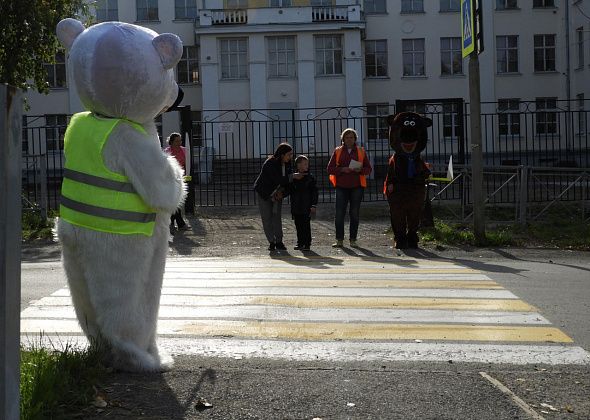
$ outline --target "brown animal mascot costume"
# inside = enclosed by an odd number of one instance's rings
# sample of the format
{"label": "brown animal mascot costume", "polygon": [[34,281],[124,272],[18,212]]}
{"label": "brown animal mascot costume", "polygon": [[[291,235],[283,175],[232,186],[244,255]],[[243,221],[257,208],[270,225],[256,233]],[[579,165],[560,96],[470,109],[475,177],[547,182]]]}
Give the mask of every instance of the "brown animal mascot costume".
{"label": "brown animal mascot costume", "polygon": [[395,153],[389,158],[387,175],[384,185],[384,193],[387,197],[390,209],[391,221],[396,249],[417,248],[419,239],[417,232],[419,227],[426,191],[426,180],[430,175],[430,171],[419,154],[426,148],[428,136],[427,127],[432,126],[432,120],[416,113],[410,112],[402,112],[387,117],[389,127],[389,143]]}

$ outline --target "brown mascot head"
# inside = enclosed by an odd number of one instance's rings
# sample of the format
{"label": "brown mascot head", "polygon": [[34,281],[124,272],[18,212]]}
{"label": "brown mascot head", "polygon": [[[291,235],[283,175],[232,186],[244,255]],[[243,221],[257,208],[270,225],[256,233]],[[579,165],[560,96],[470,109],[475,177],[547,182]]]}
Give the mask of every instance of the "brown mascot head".
{"label": "brown mascot head", "polygon": [[428,127],[432,126],[432,120],[419,114],[412,112],[403,112],[387,116],[387,121],[390,127],[389,132],[389,142],[392,149],[397,153],[408,155],[417,156],[426,148],[428,137]]}

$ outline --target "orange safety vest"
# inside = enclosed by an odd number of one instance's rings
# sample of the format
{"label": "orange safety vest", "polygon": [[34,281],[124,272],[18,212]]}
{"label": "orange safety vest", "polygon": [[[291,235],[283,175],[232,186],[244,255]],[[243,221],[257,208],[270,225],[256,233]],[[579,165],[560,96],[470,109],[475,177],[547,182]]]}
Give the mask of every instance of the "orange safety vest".
{"label": "orange safety vest", "polygon": [[[363,147],[357,147],[359,161],[364,163],[365,152]],[[336,159],[336,164],[338,164],[343,148],[343,146],[340,146],[335,149]],[[360,183],[363,188],[366,188],[367,184],[365,175],[359,175],[360,179]],[[336,188],[336,175],[329,175],[329,179],[332,185]]]}

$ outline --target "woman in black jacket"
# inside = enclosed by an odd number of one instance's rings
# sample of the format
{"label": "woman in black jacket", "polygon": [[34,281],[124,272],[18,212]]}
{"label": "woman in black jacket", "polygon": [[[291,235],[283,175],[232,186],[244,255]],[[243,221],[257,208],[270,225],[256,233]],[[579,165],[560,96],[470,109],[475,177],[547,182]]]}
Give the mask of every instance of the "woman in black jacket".
{"label": "woman in black jacket", "polygon": [[292,146],[286,143],[280,143],[273,154],[267,158],[262,167],[261,171],[254,184],[254,189],[257,193],[260,212],[264,231],[269,243],[268,250],[286,250],[283,240],[282,221],[281,210],[282,204],[282,200],[287,193],[287,188],[290,182],[294,179],[301,179],[303,176],[299,174],[293,174],[291,168],[291,162],[293,154]]}

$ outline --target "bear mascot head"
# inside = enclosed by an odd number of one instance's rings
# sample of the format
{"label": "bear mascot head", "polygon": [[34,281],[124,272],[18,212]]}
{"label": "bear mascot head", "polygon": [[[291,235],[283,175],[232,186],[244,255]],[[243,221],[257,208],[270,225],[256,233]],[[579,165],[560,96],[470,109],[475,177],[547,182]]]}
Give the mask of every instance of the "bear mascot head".
{"label": "bear mascot head", "polygon": [[387,117],[387,121],[390,127],[389,132],[389,143],[395,154],[389,159],[387,176],[384,185],[384,192],[389,202],[392,227],[394,235],[395,248],[399,249],[412,248],[418,248],[418,232],[426,191],[425,183],[431,172],[421,158],[421,153],[426,147],[428,139],[428,128],[433,124],[431,119],[413,112],[403,112]]}
{"label": "bear mascot head", "polygon": [[156,328],[160,294],[167,251],[170,214],[174,213],[186,196],[182,170],[173,158],[162,152],[153,118],[174,106],[180,91],[174,79],[173,68],[182,56],[182,43],[178,36],[171,34],[158,34],[146,28],[121,22],[106,22],[86,28],[76,19],[64,19],[57,26],[57,37],[67,50],[75,87],[86,110],[72,116],[64,138],[64,177],[62,185],[58,235],[62,246],[63,262],[73,303],[80,326],[92,344],[100,344],[106,351],[104,359],[115,368],[132,371],[160,371],[171,366],[171,359],[159,352],[156,341]]}

